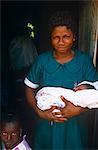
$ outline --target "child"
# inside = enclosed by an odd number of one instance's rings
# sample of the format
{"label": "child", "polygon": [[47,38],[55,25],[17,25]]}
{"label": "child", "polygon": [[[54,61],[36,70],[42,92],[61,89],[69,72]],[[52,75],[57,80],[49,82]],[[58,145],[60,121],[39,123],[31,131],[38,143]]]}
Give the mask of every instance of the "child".
{"label": "child", "polygon": [[[73,103],[73,104],[77,106],[77,105],[83,107],[94,108],[98,108],[98,90],[97,92],[98,86],[98,81],[97,81],[93,83],[86,81],[84,82],[83,82],[77,85],[77,87],[72,90],[59,87],[45,87],[38,91],[36,95],[37,103],[38,107],[42,110],[45,110],[51,108],[51,106],[63,107],[61,108],[65,107],[65,103],[61,100],[60,96],[62,96],[66,99]],[[58,111],[57,109],[54,111]]]}
{"label": "child", "polygon": [[29,146],[25,139],[25,136],[22,137],[22,127],[21,129],[20,123],[16,116],[12,114],[8,114],[4,115],[1,119],[1,136],[2,146],[2,150],[32,150]]}

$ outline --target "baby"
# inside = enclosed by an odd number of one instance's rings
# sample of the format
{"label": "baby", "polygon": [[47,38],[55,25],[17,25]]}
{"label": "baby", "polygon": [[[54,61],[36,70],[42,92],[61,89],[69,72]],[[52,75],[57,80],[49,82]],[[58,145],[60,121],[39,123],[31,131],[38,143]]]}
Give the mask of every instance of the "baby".
{"label": "baby", "polygon": [[20,123],[16,116],[15,116],[12,114],[7,114],[2,117],[4,118],[1,118],[1,136],[2,146],[2,150],[32,150],[29,146],[25,139],[25,136],[22,137],[22,129],[20,125]]}
{"label": "baby", "polygon": [[[65,107],[65,103],[61,100],[60,96],[62,96],[66,99],[73,103],[74,105],[83,107],[87,107],[91,109],[92,108],[98,108],[98,81],[94,82],[94,83],[86,81],[83,82],[77,85],[77,87],[72,90],[71,89],[67,89],[59,87],[44,87],[37,92],[36,97],[37,102],[37,106],[42,110],[50,109],[52,105],[53,106],[62,107],[62,108]],[[58,111],[57,109],[54,111]]]}

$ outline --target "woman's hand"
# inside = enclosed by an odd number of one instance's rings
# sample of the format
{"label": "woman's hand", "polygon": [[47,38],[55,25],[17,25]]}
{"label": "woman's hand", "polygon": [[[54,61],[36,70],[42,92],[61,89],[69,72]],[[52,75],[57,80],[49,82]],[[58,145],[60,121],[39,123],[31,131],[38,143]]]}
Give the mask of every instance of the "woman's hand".
{"label": "woman's hand", "polygon": [[[63,117],[68,119],[69,118],[76,116],[83,112],[85,112],[89,109],[85,108],[83,108],[79,106],[76,106],[67,100],[63,97],[61,96],[62,101],[65,102],[65,107],[63,108],[58,107],[58,108],[61,112]],[[55,113],[56,116],[58,113]]]}
{"label": "woman's hand", "polygon": [[37,106],[35,110],[36,111],[39,117],[50,121],[57,122],[63,122],[67,120],[64,116],[63,118],[60,111],[59,113],[60,117],[58,117],[57,114],[56,116],[54,112],[53,114],[53,110],[57,108],[56,106],[52,106],[51,108],[43,111],[44,110],[40,110]]}

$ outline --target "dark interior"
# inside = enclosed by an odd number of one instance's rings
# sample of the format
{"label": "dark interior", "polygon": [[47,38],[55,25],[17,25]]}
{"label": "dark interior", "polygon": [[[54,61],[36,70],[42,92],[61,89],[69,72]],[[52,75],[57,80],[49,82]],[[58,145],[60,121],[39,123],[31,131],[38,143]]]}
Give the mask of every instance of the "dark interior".
{"label": "dark interior", "polygon": [[[13,73],[10,67],[10,62],[9,58],[8,49],[10,43],[14,36],[21,35],[24,33],[24,28],[26,23],[31,21],[33,25],[34,23],[35,29],[35,34],[34,43],[36,46],[38,53],[39,54],[51,48],[49,44],[48,36],[48,20],[52,13],[56,11],[57,10],[63,10],[68,9],[73,12],[76,18],[77,24],[77,38],[78,36],[78,27],[79,9],[84,6],[83,5],[82,1],[2,1],[1,4],[1,33],[1,94],[1,101],[3,98],[2,107],[2,112],[5,111],[13,110],[18,112],[23,123],[24,128],[24,132],[26,132],[28,136],[28,139],[31,145],[32,141],[31,139],[33,139],[32,136],[34,131],[34,127],[36,124],[36,116],[34,113],[24,100],[20,100],[22,99],[21,98],[25,99],[23,95],[24,95],[23,90],[23,84],[19,85],[12,82],[16,78],[13,78]],[[94,147],[94,143],[93,141],[91,145],[91,141],[93,138],[93,134],[91,129],[90,134],[92,137],[89,142],[90,148]],[[15,75],[19,74],[19,72],[15,72]],[[76,46],[78,47],[78,42],[77,40]],[[13,89],[15,89],[16,93],[13,92]],[[17,96],[19,96],[20,98],[17,100]],[[95,118],[92,118],[92,123],[94,119]],[[27,73],[28,72],[24,73],[26,75]],[[13,99],[16,99],[16,100],[13,101]]]}

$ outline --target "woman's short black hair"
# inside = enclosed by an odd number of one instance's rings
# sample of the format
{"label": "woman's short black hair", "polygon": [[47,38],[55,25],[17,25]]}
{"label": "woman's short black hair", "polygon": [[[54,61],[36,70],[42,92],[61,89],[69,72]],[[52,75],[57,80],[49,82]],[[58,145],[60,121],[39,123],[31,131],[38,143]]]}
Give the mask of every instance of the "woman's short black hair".
{"label": "woman's short black hair", "polygon": [[58,11],[56,12],[50,17],[49,22],[49,32],[51,33],[54,27],[59,26],[63,26],[64,25],[71,29],[73,33],[75,33],[75,29],[76,25],[74,24],[76,24],[75,19],[75,17],[71,12],[67,11]]}

